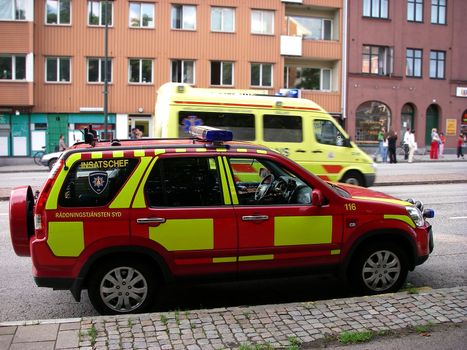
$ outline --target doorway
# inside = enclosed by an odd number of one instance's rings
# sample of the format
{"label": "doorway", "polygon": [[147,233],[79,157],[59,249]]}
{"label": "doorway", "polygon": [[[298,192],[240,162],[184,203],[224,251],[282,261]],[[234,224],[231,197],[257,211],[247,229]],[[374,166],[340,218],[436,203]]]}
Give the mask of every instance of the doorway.
{"label": "doorway", "polygon": [[128,138],[131,138],[131,133],[132,129],[137,128],[142,132],[142,136],[145,137],[151,137],[152,135],[152,121],[151,116],[142,116],[140,115],[136,116],[132,116],[130,115],[128,119]]}
{"label": "doorway", "polygon": [[431,133],[433,128],[439,129],[439,108],[437,105],[433,104],[427,108],[426,115],[426,124],[425,141],[425,145],[428,145],[427,146],[431,144]]}

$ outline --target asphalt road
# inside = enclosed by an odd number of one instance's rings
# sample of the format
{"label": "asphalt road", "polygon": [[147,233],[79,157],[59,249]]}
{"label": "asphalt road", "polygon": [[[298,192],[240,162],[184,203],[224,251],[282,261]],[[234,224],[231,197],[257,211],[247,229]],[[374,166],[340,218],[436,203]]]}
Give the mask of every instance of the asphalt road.
{"label": "asphalt road", "polygon": [[[467,285],[467,202],[467,186],[463,184],[451,184],[449,185],[423,185],[374,188],[404,199],[411,197],[421,200],[436,211],[436,216],[432,221],[435,237],[435,251],[427,262],[409,274],[408,282],[415,286],[428,286],[434,288]],[[311,278],[306,277],[235,283],[220,283],[212,284],[168,287],[163,290],[157,310],[183,310],[197,308],[294,302],[344,297],[351,296],[342,282],[330,277]],[[8,202],[0,202],[0,299],[2,303],[0,310],[0,322],[9,321],[79,317],[96,315],[84,291],[81,303],[76,303],[68,291],[54,291],[50,289],[36,287],[32,278],[30,258],[16,256],[11,246],[8,222]]]}

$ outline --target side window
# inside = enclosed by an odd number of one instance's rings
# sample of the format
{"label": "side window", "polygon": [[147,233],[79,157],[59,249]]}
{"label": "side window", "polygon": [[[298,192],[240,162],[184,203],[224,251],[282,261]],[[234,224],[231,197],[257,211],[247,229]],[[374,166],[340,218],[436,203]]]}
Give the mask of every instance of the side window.
{"label": "side window", "polygon": [[311,190],[310,186],[288,170],[280,165],[269,160],[256,158],[230,158],[229,161],[240,205],[282,205],[286,204],[301,205],[307,205],[311,203]]}
{"label": "side window", "polygon": [[179,113],[179,137],[186,137],[190,136],[189,133],[190,126],[204,125],[219,128],[223,128],[232,131],[234,140],[239,140],[250,141],[255,139],[255,118],[253,114],[228,113],[196,111],[188,112],[184,111]]}
{"label": "side window", "polygon": [[88,160],[77,162],[71,169],[63,185],[59,198],[59,205],[63,207],[90,207],[103,206],[109,203],[118,193],[134,169],[138,161],[137,159],[121,159],[110,159]]}
{"label": "side window", "polygon": [[264,135],[264,140],[272,142],[302,142],[303,138],[302,123],[302,117],[298,116],[294,116],[270,115],[263,115]]}
{"label": "side window", "polygon": [[325,120],[315,120],[313,124],[315,137],[317,142],[319,143],[337,146],[345,146],[345,141],[344,143],[345,138],[344,136],[331,121]]}
{"label": "side window", "polygon": [[223,204],[223,200],[218,168],[216,159],[207,157],[176,157],[172,158],[163,158],[158,160],[155,164],[151,172],[145,185],[145,193],[150,207],[168,207],[191,206],[217,206]]}

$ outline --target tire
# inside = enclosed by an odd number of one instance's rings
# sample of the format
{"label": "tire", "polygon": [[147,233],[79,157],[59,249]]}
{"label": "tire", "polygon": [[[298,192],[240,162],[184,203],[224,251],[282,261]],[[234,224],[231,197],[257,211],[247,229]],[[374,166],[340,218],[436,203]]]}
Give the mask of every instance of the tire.
{"label": "tire", "polygon": [[357,292],[365,294],[378,294],[398,291],[403,285],[407,277],[408,271],[408,260],[405,252],[394,244],[381,242],[370,245],[364,248],[355,258],[350,269],[350,282],[352,286]]}
{"label": "tire", "polygon": [[54,166],[58,159],[56,158],[52,158],[49,162],[48,164],[49,170],[52,170],[53,166]]}
{"label": "tire", "polygon": [[136,313],[146,312],[151,306],[154,300],[156,293],[156,276],[154,272],[150,270],[148,266],[141,262],[122,259],[118,261],[111,260],[98,265],[97,269],[90,277],[88,285],[88,293],[92,304],[99,313],[108,315]]}
{"label": "tire", "polygon": [[350,171],[346,173],[345,173],[340,182],[348,184],[360,186],[364,186],[364,182],[363,177],[359,172],[355,171]]}

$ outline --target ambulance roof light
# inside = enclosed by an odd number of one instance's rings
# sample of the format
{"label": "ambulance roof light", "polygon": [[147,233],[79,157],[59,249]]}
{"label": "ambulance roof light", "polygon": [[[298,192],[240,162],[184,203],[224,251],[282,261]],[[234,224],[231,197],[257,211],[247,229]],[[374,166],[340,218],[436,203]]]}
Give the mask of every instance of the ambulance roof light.
{"label": "ambulance roof light", "polygon": [[207,126],[190,126],[190,132],[193,137],[206,141],[216,143],[221,142],[232,141],[233,137],[233,133],[229,130],[220,129]]}

